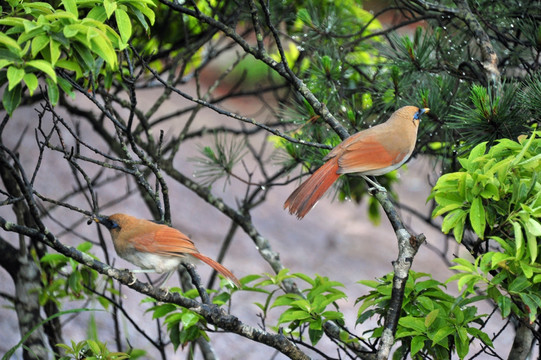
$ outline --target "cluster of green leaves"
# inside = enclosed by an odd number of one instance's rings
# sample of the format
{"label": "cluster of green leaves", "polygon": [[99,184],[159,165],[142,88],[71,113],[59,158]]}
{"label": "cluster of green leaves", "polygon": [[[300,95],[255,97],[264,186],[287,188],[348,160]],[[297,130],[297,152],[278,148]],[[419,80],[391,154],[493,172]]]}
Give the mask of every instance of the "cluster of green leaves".
{"label": "cluster of green leaves", "polygon": [[[323,324],[330,320],[339,323],[343,323],[343,313],[338,311],[338,306],[335,301],[346,298],[345,293],[336,288],[344,285],[335,281],[330,281],[327,277],[323,277],[316,275],[313,279],[304,274],[299,273],[291,275],[296,278],[302,280],[311,286],[301,292],[303,294],[288,293],[278,296],[271,307],[287,306],[278,319],[278,326],[288,324],[286,332],[291,333],[302,327],[308,327],[308,334],[312,345],[317,344],[323,335]],[[332,305],[335,310],[327,309]]]}
{"label": "cluster of green leaves", "polygon": [[[96,297],[88,288],[92,288],[98,279],[99,274],[96,271],[83,266],[74,260],[60,253],[47,253],[36,263],[40,263],[42,270],[41,272],[42,290],[39,295],[40,304],[43,305],[50,301],[54,302],[57,306],[61,306],[66,300],[84,300],[89,297],[96,298],[106,310],[110,304],[108,300],[99,296]],[[90,252],[92,244],[87,241],[76,246],[78,250],[94,257]],[[64,273],[67,276],[57,276]],[[109,283],[112,281],[108,279]]]}
{"label": "cluster of green leaves", "polygon": [[436,29],[435,34],[426,30],[421,27],[417,27],[413,37],[391,34],[390,40],[393,45],[392,47],[384,49],[383,54],[393,59],[393,65],[384,70],[389,80],[383,83],[384,88],[380,88],[383,102],[388,107],[399,108],[402,104],[402,98],[405,96],[410,97],[415,94],[406,94],[407,89],[411,88],[412,83],[420,70],[433,68],[436,64],[437,59],[433,56],[437,47],[437,38],[442,29]]}
{"label": "cluster of green leaves", "polygon": [[[373,46],[374,42],[379,42],[380,38],[374,37],[369,41],[351,41],[357,37],[367,36],[381,29],[381,24],[355,0],[343,0],[336,2],[321,1],[309,1],[297,8],[297,17],[289,31],[294,40],[298,40],[298,48],[292,50],[302,62],[296,64],[298,72],[313,93],[335,114],[340,114],[344,119],[345,126],[355,128],[362,124],[361,111],[370,107],[372,104],[371,91],[359,91],[359,88],[364,88],[368,85],[367,80],[359,70],[363,69],[365,75],[374,74],[377,70],[377,66],[381,61],[378,50]],[[308,126],[303,133],[297,133],[305,138],[324,143],[333,135],[326,131],[320,131],[319,126]],[[291,114],[295,121],[302,124],[313,118],[314,112],[304,101],[299,101],[295,114]],[[363,31],[351,36],[351,29],[362,29]]]}
{"label": "cluster of green leaves", "polygon": [[113,72],[117,70],[119,65],[117,51],[125,49],[132,34],[132,19],[136,19],[148,30],[147,18],[152,25],[154,21],[154,12],[149,8],[155,4],[150,0],[103,0],[89,1],[61,0],[62,7],[56,8],[46,2],[18,0],[7,0],[11,10],[0,19],[0,86],[9,83],[2,99],[4,108],[11,114],[20,103],[24,83],[31,96],[39,85],[38,78],[44,75],[48,90],[48,95],[52,105],[59,101],[59,87],[67,93],[73,94],[72,86],[68,81],[57,75],[57,69],[73,72],[76,79],[85,78],[85,86],[95,85],[99,74],[106,76],[106,84],[111,84]]}
{"label": "cluster of green leaves", "polygon": [[[168,334],[175,350],[180,346],[184,347],[187,343],[192,342],[201,337],[210,340],[205,330],[207,326],[207,322],[202,316],[191,310],[171,303],[157,304],[146,310],[146,312],[152,312],[152,318],[155,319],[163,318],[164,323],[167,327]],[[231,293],[227,292],[219,292],[207,289],[207,293],[215,295],[212,298],[212,302],[217,305],[223,305],[229,301]],[[182,297],[193,299],[197,298],[199,295],[196,289],[192,289],[184,292],[179,288],[172,288],[168,291],[179,293]],[[155,299],[147,298],[142,303],[155,303]],[[228,283],[225,279],[223,284]]]}
{"label": "cluster of green leaves", "polygon": [[120,352],[110,352],[107,346],[107,344],[97,340],[84,340],[77,343],[73,341],[71,342],[71,346],[64,344],[57,344],[58,347],[63,349],[66,354],[58,359],[62,360],[68,360],[97,359],[110,360],[135,359],[141,356],[143,354],[136,354]]}
{"label": "cluster of green leaves", "polygon": [[505,138],[513,139],[528,131],[527,126],[530,112],[525,110],[521,102],[516,101],[519,88],[516,84],[504,85],[500,97],[493,90],[480,85],[473,85],[471,89],[470,102],[460,102],[454,105],[455,113],[451,114],[446,124],[448,128],[454,130],[462,142],[461,149],[467,150],[482,142],[489,142],[491,145],[496,139]]}
{"label": "cluster of green leaves", "polygon": [[[313,278],[301,273],[289,274],[289,269],[284,269],[275,275],[250,275],[241,280],[245,285],[242,290],[266,294],[265,303],[254,303],[262,312],[262,318],[266,319],[272,309],[280,307],[286,307],[279,316],[277,324],[271,328],[277,331],[283,330],[285,333],[294,335],[302,340],[304,331],[308,330],[308,337],[313,345],[317,344],[323,335],[323,325],[328,321],[333,321],[339,324],[343,324],[343,313],[339,311],[339,307],[336,301],[347,298],[345,293],[338,289],[342,284],[317,275]],[[309,286],[299,293],[287,293],[277,296],[282,290],[281,283],[289,279],[301,280]],[[344,331],[342,341],[351,341]],[[282,325],[287,325],[287,329],[282,329]]]}
{"label": "cluster of green leaves", "polygon": [[[497,252],[488,252],[477,258],[473,263],[465,259],[459,258],[453,260],[458,264],[451,268],[460,272],[448,279],[448,282],[458,280],[459,290],[465,287],[467,292],[478,293],[481,289],[484,293],[483,298],[490,299],[498,306],[503,317],[507,317],[512,313],[523,319],[528,319],[532,323],[536,320],[541,308],[540,284],[541,280],[539,274],[533,278],[528,278],[524,273],[521,262],[503,253]],[[502,247],[510,248],[505,242],[501,242]],[[493,276],[496,271],[497,275]]]}
{"label": "cluster of green leaves", "polygon": [[[495,236],[510,239],[520,257],[524,257],[532,263],[536,261],[538,252],[536,237],[541,235],[541,225],[538,220],[541,214],[541,199],[540,195],[541,185],[539,178],[541,174],[541,140],[536,131],[528,138],[522,137],[518,142],[508,139],[502,139],[487,151],[487,142],[480,143],[470,152],[467,158],[458,158],[463,170],[446,174],[440,177],[433,189],[429,199],[435,199],[438,205],[431,216],[435,217],[446,214],[442,224],[442,230],[445,234],[452,230],[456,240],[461,243],[467,223],[480,239]],[[527,247],[525,252],[523,237],[523,230],[526,235]],[[514,238],[508,235],[514,233]]]}
{"label": "cluster of green leaves", "polygon": [[[445,285],[431,278],[429,274],[410,271],[405,290],[403,303],[395,337],[401,344],[395,353],[393,358],[403,358],[409,352],[414,359],[424,358],[428,355],[438,359],[449,359],[454,351],[462,359],[468,354],[472,338],[479,339],[487,345],[492,347],[492,343],[488,335],[472,325],[483,323],[481,319],[484,315],[477,315],[477,308],[469,305],[478,299],[451,296],[444,291]],[[393,287],[393,274],[389,274],[377,281],[359,281],[372,289],[368,294],[358,298],[356,302],[362,302],[358,312],[358,318],[357,323],[362,323],[376,315],[380,326],[370,331],[373,338],[379,338],[383,331],[383,320],[389,310],[390,301]]]}
{"label": "cluster of green leaves", "polygon": [[460,288],[465,287],[472,293],[481,287],[500,308],[503,316],[507,316],[512,312],[522,317],[529,317],[533,322],[541,308],[541,267],[539,261],[540,246],[538,239],[541,234],[541,139],[538,132],[534,132],[530,137],[521,137],[517,142],[504,138],[486,152],[486,143],[482,143],[473,148],[468,157],[459,159],[463,169],[458,172],[446,174],[439,179],[431,194],[438,204],[433,213],[434,217],[445,214],[441,228],[445,232],[452,231],[457,241],[461,241],[466,228],[471,228],[478,237],[490,242],[490,249],[476,258],[473,264],[466,259],[455,259],[458,265],[453,268],[461,272],[450,279],[457,280]]}
{"label": "cluster of green leaves", "polygon": [[[377,39],[373,38],[371,43],[351,41],[351,28],[363,29],[363,33],[355,36],[366,36],[382,28],[378,20],[370,21],[373,16],[354,0],[342,0],[338,2],[319,1],[308,1],[297,9],[296,18],[289,30],[293,39],[298,41],[298,47],[290,50],[295,61],[289,61],[290,66],[295,66],[298,73],[314,94],[335,114],[339,114],[345,119],[344,125],[348,127],[357,127],[362,123],[360,113],[354,109],[365,109],[371,105],[370,91],[357,91],[366,84],[366,80],[355,68],[364,68],[368,74],[376,71],[375,65],[381,60],[376,49],[372,45]],[[306,125],[302,132],[296,132],[294,136],[319,142],[332,144],[337,136],[316,125],[318,120],[313,110],[305,101],[300,100],[287,116],[297,123]]]}

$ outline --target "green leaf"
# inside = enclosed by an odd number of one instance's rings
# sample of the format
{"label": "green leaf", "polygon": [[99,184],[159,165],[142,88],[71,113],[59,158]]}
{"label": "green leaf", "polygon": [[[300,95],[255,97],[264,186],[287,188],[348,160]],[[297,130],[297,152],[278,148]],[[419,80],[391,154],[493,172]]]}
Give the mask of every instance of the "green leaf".
{"label": "green leaf", "polygon": [[156,5],[150,2],[145,4],[144,5],[142,1],[134,1],[129,4],[135,8],[131,11],[139,17],[137,9],[149,19],[151,25],[154,25],[155,19],[155,15],[154,11],[151,10],[148,5],[155,6],[157,6]]}
{"label": "green leaf", "polygon": [[20,57],[22,54],[21,55],[22,50],[18,43],[13,39],[2,32],[0,32],[0,44],[2,44],[12,52]]}
{"label": "green leaf", "polygon": [[116,9],[117,9],[117,5],[116,1],[110,0],[104,0],[103,2],[106,12],[108,20]]}
{"label": "green leaf", "polygon": [[71,13],[77,17],[78,15],[78,10],[76,0],[62,0],[62,4],[64,5],[65,10]]}
{"label": "green leaf", "polygon": [[314,329],[310,327],[308,333],[309,333],[309,337],[312,345],[316,345],[324,334],[324,331],[320,329]]}
{"label": "green leaf", "polygon": [[452,261],[459,264],[460,265],[451,267],[451,269],[467,272],[476,273],[476,266],[469,261],[465,259],[461,258],[456,258],[452,260]]}
{"label": "green leaf", "polygon": [[20,84],[11,90],[7,89],[8,90],[4,90],[4,94],[3,96],[2,103],[5,109],[9,115],[12,115],[13,111],[19,106],[21,99],[21,90],[22,88]]}
{"label": "green leaf", "polygon": [[526,278],[530,279],[533,275],[535,268],[522,261],[520,263],[520,267],[522,270]]}
{"label": "green leaf", "polygon": [[[435,208],[432,214],[433,219],[434,218],[439,216],[450,211],[454,210],[458,208],[461,208],[463,205],[462,200],[461,202],[453,203],[443,206],[439,206]],[[438,201],[437,197],[436,196],[436,201]]]}
{"label": "green leaf", "polygon": [[40,259],[40,262],[45,263],[54,263],[56,262],[63,263],[67,261],[67,257],[65,255],[58,253],[49,253],[45,255]]}
{"label": "green leaf", "polygon": [[381,285],[381,282],[374,280],[359,280],[358,283],[374,289]]}
{"label": "green leaf", "polygon": [[[13,64],[13,61],[12,61],[5,59],[0,59],[0,69],[2,69],[7,66]],[[1,57],[1,53],[0,55]]]}
{"label": "green leaf", "polygon": [[75,99],[75,93],[73,90],[72,84],[67,80],[61,77],[59,77],[58,80],[58,84],[64,93],[68,94],[72,99]]}
{"label": "green leaf", "polygon": [[110,41],[103,32],[93,28],[89,28],[87,38],[91,45],[91,50],[97,54],[107,62],[108,66],[112,69],[116,69],[117,63],[117,59],[115,51]]}
{"label": "green leaf", "polygon": [[415,358],[415,354],[424,348],[426,337],[421,335],[417,335],[412,338],[411,343],[411,347],[410,349],[412,358]]}
{"label": "green leaf", "polygon": [[315,330],[321,330],[322,328],[323,322],[321,318],[317,318],[312,320],[311,320],[309,324],[309,328]]}
{"label": "green leaf", "polygon": [[470,327],[467,328],[468,333],[484,342],[487,345],[491,347],[493,347],[494,346],[489,336],[484,332],[476,328]]}
{"label": "green leaf", "polygon": [[305,299],[300,299],[291,303],[290,306],[295,307],[304,311],[309,312],[311,311],[311,304]]}
{"label": "green leaf", "polygon": [[37,54],[48,45],[51,40],[50,36],[44,35],[38,35],[32,39],[31,45],[31,49],[32,57],[36,57]]}
{"label": "green leaf", "polygon": [[442,223],[442,232],[447,234],[447,233],[459,223],[464,220],[467,214],[467,212],[461,209],[457,209],[452,211],[447,215],[446,215]]}
{"label": "green leaf", "polygon": [[153,313],[152,317],[153,319],[157,319],[162,317],[171,312],[176,310],[177,308],[175,305],[171,304],[163,304],[148,310],[154,310]]}
{"label": "green leaf", "polygon": [[461,243],[463,236],[466,219],[466,215],[464,212],[464,216],[461,217],[459,221],[458,220],[453,228],[453,235],[458,243]]}
{"label": "green leaf", "polygon": [[522,301],[527,307],[527,311],[531,323],[535,322],[539,306],[538,301],[539,303],[539,297],[538,297],[534,294],[520,293],[519,296],[520,296]]}
{"label": "green leaf", "polygon": [[181,319],[183,326],[187,328],[193,326],[199,322],[199,316],[191,311],[185,311],[182,315]]}
{"label": "green leaf", "polygon": [[125,44],[128,42],[132,34],[132,25],[129,17],[125,10],[119,8],[115,10],[115,16],[117,24],[118,29],[122,40]]}
{"label": "green leaf", "polygon": [[97,21],[103,23],[107,20],[107,14],[105,8],[102,6],[96,6],[91,9],[87,15],[87,18],[89,18]]}
{"label": "green leaf", "polygon": [[77,54],[80,58],[82,61],[81,63],[85,65],[85,70],[91,71],[94,69],[95,65],[95,61],[93,56],[90,50],[85,46],[81,44],[75,43],[74,42],[73,46],[75,49]]}
{"label": "green leaf", "polygon": [[430,327],[430,325],[432,325],[437,318],[439,314],[440,310],[439,309],[435,309],[428,314],[425,319],[425,324],[426,328]]}
{"label": "green leaf", "polygon": [[487,142],[483,142],[479,144],[472,149],[468,157],[468,160],[471,162],[478,160],[478,158],[479,158],[485,154]]}
{"label": "green leaf", "polygon": [[536,260],[538,255],[538,245],[537,238],[531,231],[531,226],[529,222],[525,222],[525,227],[526,239],[531,261],[530,259],[531,264],[535,263]]}
{"label": "green leaf", "polygon": [[34,92],[38,87],[39,84],[36,75],[32,73],[26,73],[23,78],[24,81],[27,86],[31,96],[32,96]]}
{"label": "green leaf", "polygon": [[510,293],[514,293],[517,294],[523,291],[531,286],[531,284],[527,279],[527,278],[523,276],[519,276],[513,280],[509,286],[508,290]]}
{"label": "green leaf", "polygon": [[54,106],[56,106],[59,100],[59,90],[57,84],[50,78],[48,77],[44,79],[47,85],[48,96],[50,103]]}
{"label": "green leaf", "polygon": [[529,218],[526,223],[525,222],[526,227],[531,234],[535,236],[541,236],[541,224],[536,220],[532,218]]}
{"label": "green leaf", "polygon": [[499,189],[496,185],[492,183],[487,183],[489,184],[486,184],[483,190],[480,194],[483,198],[491,198],[497,201],[500,200],[500,196]]}
{"label": "green leaf", "polygon": [[511,299],[505,296],[501,295],[497,300],[498,306],[500,308],[502,317],[505,318],[509,316],[511,312]]}
{"label": "green leaf", "polygon": [[459,291],[462,291],[462,288],[466,285],[469,292],[473,291],[475,286],[479,281],[480,276],[479,275],[469,274],[465,274],[458,280],[457,284]]}
{"label": "green leaf", "polygon": [[57,78],[54,69],[50,63],[44,60],[33,60],[26,62],[26,65],[37,69],[47,74],[52,79],[55,84],[57,80]]}
{"label": "green leaf", "polygon": [[18,27],[22,26],[25,20],[23,19],[25,18],[15,17],[2,17],[4,18],[0,18],[0,25],[6,25],[12,27]]}
{"label": "green leaf", "polygon": [[272,308],[280,306],[288,306],[293,302],[299,299],[300,297],[299,295],[295,294],[286,294],[279,296],[274,302],[271,307]]}
{"label": "green leaf", "polygon": [[426,327],[423,319],[418,318],[411,316],[406,316],[399,319],[399,324],[404,327],[407,328],[415,330],[421,333],[427,332],[426,331]]}
{"label": "green leaf", "polygon": [[454,327],[449,326],[445,326],[440,328],[431,336],[428,337],[433,341],[433,345],[436,344],[444,346],[448,343],[448,341],[447,337],[455,332],[455,331]]}
{"label": "green leaf", "polygon": [[344,315],[342,312],[336,311],[326,311],[322,313],[321,316],[328,320],[334,320],[343,319]]}
{"label": "green leaf", "polygon": [[99,344],[96,341],[89,339],[85,341],[90,349],[91,349],[94,354],[99,354],[101,353]]}
{"label": "green leaf", "polygon": [[480,237],[478,238],[484,239],[484,235],[486,224],[486,219],[485,210],[483,206],[482,197],[475,197],[472,202],[469,215],[470,222],[474,231]]}
{"label": "green leaf", "polygon": [[83,242],[78,245],[77,248],[79,251],[87,253],[85,252],[88,252],[93,246],[93,244],[92,243],[87,241],[88,242]]}
{"label": "green leaf", "polygon": [[80,66],[77,61],[73,60],[61,59],[60,58],[56,64],[57,67],[63,68],[75,72],[76,79],[78,79],[83,76],[82,75],[82,70]]}
{"label": "green leaf", "polygon": [[50,50],[51,62],[54,66],[58,60],[61,54],[60,48],[61,44],[58,42],[53,40],[49,43],[50,45]]}
{"label": "green leaf", "polygon": [[460,359],[464,359],[468,353],[469,351],[469,340],[466,331],[467,330],[463,328],[459,328],[457,334],[460,336],[454,336],[457,353]]}
{"label": "green leaf", "polygon": [[512,221],[511,221],[514,231],[516,258],[520,260],[522,257],[524,253],[524,242],[522,229],[520,223]]}
{"label": "green leaf", "polygon": [[308,312],[300,310],[286,310],[285,312],[280,315],[278,322],[279,324],[294,321],[304,321],[310,318],[311,318],[311,316]]}
{"label": "green leaf", "polygon": [[24,69],[18,68],[14,66],[10,66],[7,71],[7,77],[9,82],[9,86],[8,89],[11,90],[20,83],[23,78],[25,74],[25,73]]}

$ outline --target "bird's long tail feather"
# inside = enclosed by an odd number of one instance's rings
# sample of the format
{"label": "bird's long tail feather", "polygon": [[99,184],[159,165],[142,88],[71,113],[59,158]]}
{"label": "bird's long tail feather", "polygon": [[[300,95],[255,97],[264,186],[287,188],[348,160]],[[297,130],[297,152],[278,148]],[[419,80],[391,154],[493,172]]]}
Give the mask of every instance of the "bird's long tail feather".
{"label": "bird's long tail feather", "polygon": [[302,219],[338,178],[341,175],[337,173],[339,167],[337,158],[331,158],[317,170],[289,196],[284,205],[285,209],[289,208],[289,212],[296,215],[298,219]]}
{"label": "bird's long tail feather", "polygon": [[190,256],[192,256],[204,262],[210,266],[225,277],[232,281],[238,288],[242,288],[239,280],[234,276],[232,272],[219,263],[208,257],[199,253],[190,253]]}

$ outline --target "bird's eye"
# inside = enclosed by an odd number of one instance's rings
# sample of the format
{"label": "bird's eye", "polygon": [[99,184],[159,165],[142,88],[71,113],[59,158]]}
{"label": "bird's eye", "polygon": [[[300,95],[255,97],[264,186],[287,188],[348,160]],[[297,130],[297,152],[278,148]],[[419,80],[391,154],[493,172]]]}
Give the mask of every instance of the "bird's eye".
{"label": "bird's eye", "polygon": [[420,120],[421,117],[427,110],[423,108],[424,109],[420,109],[415,113],[414,117],[414,120]]}

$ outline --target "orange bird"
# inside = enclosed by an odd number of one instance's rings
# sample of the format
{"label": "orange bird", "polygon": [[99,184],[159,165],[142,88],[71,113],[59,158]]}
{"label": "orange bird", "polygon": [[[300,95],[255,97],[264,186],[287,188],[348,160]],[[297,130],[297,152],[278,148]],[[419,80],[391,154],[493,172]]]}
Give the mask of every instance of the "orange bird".
{"label": "orange bird", "polygon": [[406,162],[413,152],[416,142],[418,127],[421,115],[429,111],[428,108],[420,109],[414,106],[404,106],[394,112],[386,122],[359,132],[349,137],[339,144],[323,159],[327,161],[292,193],[284,204],[284,208],[289,208],[289,212],[296,215],[299,219],[303,218],[336,180],[343,174],[357,174],[380,190],[386,191],[371,180],[366,175],[379,176],[396,169]]}
{"label": "orange bird", "polygon": [[237,287],[241,287],[239,280],[226,268],[212,259],[199,253],[193,242],[188,237],[178,230],[168,226],[150,221],[133,217],[125,214],[115,214],[108,217],[97,216],[94,220],[109,229],[115,250],[120,257],[144,270],[137,270],[133,272],[144,272],[171,273],[179,267],[182,262],[193,263],[195,258],[204,262],[237,285]]}

